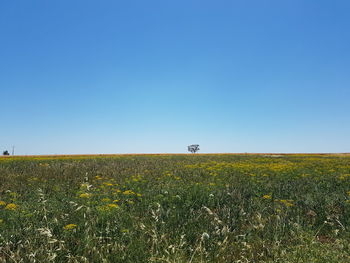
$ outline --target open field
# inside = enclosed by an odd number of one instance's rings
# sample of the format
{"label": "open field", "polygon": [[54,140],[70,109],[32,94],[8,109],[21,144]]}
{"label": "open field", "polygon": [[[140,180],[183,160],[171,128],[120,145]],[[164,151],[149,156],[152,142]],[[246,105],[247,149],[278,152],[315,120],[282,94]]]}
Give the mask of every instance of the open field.
{"label": "open field", "polygon": [[253,154],[197,154],[193,155],[107,155],[6,157],[0,159],[0,262],[225,262],[336,263],[350,263],[350,158],[349,154],[329,155],[313,154],[309,155]]}

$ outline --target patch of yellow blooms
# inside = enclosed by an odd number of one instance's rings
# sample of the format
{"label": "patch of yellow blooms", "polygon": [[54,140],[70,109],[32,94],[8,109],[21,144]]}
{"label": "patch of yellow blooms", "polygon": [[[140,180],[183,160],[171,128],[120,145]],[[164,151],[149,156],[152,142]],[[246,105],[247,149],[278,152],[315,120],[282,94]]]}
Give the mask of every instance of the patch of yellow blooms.
{"label": "patch of yellow blooms", "polygon": [[294,206],[293,202],[292,204],[293,200],[286,200],[283,199],[279,200],[275,200],[278,201],[288,207],[290,207]]}
{"label": "patch of yellow blooms", "polygon": [[5,208],[7,210],[15,210],[19,207],[17,205],[13,203],[10,203],[6,205]]}
{"label": "patch of yellow blooms", "polygon": [[90,198],[92,195],[93,194],[87,193],[83,193],[78,196],[81,198]]}
{"label": "patch of yellow blooms", "polygon": [[64,228],[64,230],[72,230],[76,228],[78,226],[75,224],[68,224],[62,228]]}

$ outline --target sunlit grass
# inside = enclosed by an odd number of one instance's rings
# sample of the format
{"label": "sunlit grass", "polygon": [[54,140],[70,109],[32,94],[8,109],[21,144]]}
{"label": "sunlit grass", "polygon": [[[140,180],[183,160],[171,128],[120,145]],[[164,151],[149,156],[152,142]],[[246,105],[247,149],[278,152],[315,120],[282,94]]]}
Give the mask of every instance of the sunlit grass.
{"label": "sunlit grass", "polygon": [[195,155],[139,155],[23,157],[0,158],[0,262],[287,262],[350,262],[349,248],[350,198],[350,157],[345,155]]}

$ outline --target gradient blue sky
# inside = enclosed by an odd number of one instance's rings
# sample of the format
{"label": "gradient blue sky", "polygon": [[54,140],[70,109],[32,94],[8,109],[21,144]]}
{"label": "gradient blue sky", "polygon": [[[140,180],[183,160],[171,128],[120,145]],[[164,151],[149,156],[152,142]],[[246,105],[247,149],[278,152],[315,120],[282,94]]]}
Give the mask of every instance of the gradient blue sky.
{"label": "gradient blue sky", "polygon": [[108,1],[70,0],[48,1],[11,0],[0,2],[0,94],[1,101],[0,126],[0,150],[9,149],[15,144],[17,154],[140,153],[181,153],[187,151],[186,146],[193,143],[201,144],[201,152],[350,152],[350,118],[349,114],[350,84],[350,0],[298,0],[197,0],[148,0]]}

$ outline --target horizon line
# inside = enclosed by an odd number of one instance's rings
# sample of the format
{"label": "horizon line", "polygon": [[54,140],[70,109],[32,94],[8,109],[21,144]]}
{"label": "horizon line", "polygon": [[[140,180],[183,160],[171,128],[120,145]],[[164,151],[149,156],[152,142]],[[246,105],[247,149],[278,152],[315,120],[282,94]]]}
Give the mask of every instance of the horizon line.
{"label": "horizon line", "polygon": [[19,155],[0,155],[0,157],[6,158],[23,157],[53,157],[51,158],[60,157],[90,157],[97,156],[102,157],[125,156],[155,156],[164,155],[162,156],[169,155],[188,155],[192,156],[201,155],[269,155],[273,156],[280,155],[334,155],[350,155],[350,152],[244,152],[234,153],[227,153],[126,153],[104,154],[41,154]]}

